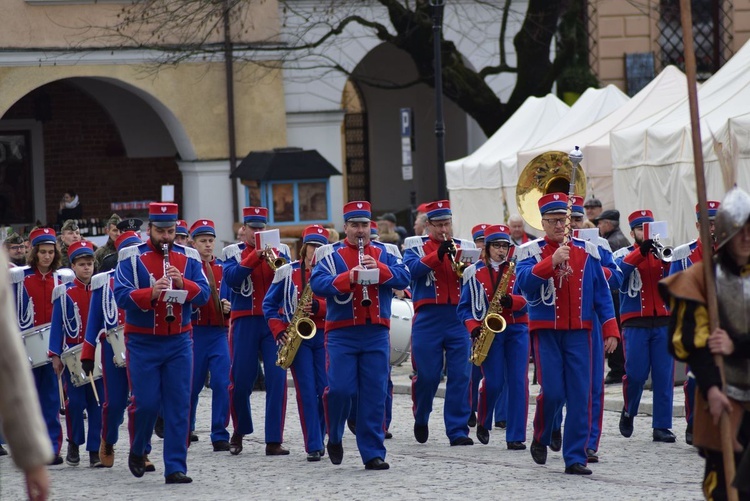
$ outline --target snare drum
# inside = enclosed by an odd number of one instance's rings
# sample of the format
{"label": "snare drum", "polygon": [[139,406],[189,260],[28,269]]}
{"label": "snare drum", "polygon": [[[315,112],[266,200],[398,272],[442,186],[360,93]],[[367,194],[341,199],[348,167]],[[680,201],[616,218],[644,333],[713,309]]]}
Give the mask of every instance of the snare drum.
{"label": "snare drum", "polygon": [[28,359],[31,364],[32,368],[40,367],[51,362],[48,356],[50,337],[50,323],[47,323],[27,330],[22,333],[22,339]]}
{"label": "snare drum", "polygon": [[390,362],[391,366],[399,365],[406,361],[410,353],[412,317],[414,313],[411,299],[401,299],[394,297],[391,304],[390,343]]}
{"label": "snare drum", "polygon": [[126,351],[124,335],[124,326],[119,326],[107,331],[106,335],[107,341],[111,346],[114,353],[113,360],[114,365],[119,368],[126,368]]}
{"label": "snare drum", "polygon": [[[61,360],[67,368],[70,374],[73,385],[77,387],[83,386],[89,383],[89,379],[83,370],[81,360],[81,355],[83,344],[82,343],[69,348],[62,353]],[[102,373],[100,361],[101,359],[101,343],[97,343],[95,355],[93,376],[94,380],[98,379],[102,377]]]}

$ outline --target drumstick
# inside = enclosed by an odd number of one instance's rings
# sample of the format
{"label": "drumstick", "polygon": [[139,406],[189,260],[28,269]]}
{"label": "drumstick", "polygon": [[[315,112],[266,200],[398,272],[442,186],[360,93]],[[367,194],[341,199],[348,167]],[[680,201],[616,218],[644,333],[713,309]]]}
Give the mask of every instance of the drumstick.
{"label": "drumstick", "polygon": [[89,379],[96,401],[98,406],[100,406],[100,402],[98,394],[93,377],[93,373],[91,371],[89,374]]}
{"label": "drumstick", "polygon": [[65,404],[64,395],[61,377],[61,374],[59,374],[57,380],[58,378],[58,386],[60,402],[60,410],[64,415],[65,409]]}

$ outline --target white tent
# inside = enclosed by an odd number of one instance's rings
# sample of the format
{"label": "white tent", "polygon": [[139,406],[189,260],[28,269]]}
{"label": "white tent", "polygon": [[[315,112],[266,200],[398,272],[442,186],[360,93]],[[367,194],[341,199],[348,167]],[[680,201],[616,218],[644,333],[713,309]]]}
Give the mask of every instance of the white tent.
{"label": "white tent", "polygon": [[538,155],[547,151],[556,150],[567,152],[578,146],[583,150],[584,158],[581,164],[587,177],[587,191],[589,196],[595,196],[600,199],[605,209],[614,208],[615,204],[612,179],[612,167],[609,138],[610,131],[636,124],[685,98],[687,91],[685,75],[674,66],[668,66],[653,80],[627,102],[613,112],[586,128],[575,131],[571,134],[536,148],[518,153],[518,166],[525,165]]}
{"label": "white tent", "polygon": [[[614,131],[610,136],[614,182],[616,186],[615,202],[622,215],[621,224],[626,224],[628,214],[637,209],[646,208],[653,210],[656,218],[669,221],[672,244],[681,244],[695,237],[695,207],[696,199],[690,120],[688,103],[685,99],[667,111],[634,126]],[[713,76],[700,87],[698,95],[704,163],[708,199],[721,199],[725,191],[716,153],[713,148],[712,133],[726,146],[730,145],[732,135],[738,139],[740,162],[738,184],[747,190],[750,186],[750,165],[747,141],[750,128],[750,43],[746,45]]]}
{"label": "white tent", "polygon": [[515,167],[515,157],[518,149],[530,145],[534,138],[542,136],[555,126],[570,108],[555,96],[549,94],[542,98],[530,97],[523,104],[506,122],[503,126],[472,154],[464,158],[446,163],[446,175],[453,215],[454,233],[465,238],[469,237],[473,226],[480,223],[506,221],[503,206],[503,195],[510,206],[515,207],[515,186],[517,175]]}

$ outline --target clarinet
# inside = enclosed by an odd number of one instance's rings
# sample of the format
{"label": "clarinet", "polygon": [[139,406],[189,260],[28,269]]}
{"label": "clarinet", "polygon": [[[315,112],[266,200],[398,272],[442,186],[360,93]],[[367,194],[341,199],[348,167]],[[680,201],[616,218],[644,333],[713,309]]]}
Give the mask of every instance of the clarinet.
{"label": "clarinet", "polygon": [[[162,248],[164,256],[164,276],[167,276],[167,269],[170,265],[169,256],[169,248],[168,244],[162,244]],[[172,303],[167,303],[166,308],[166,315],[165,320],[169,323],[174,322],[175,318],[173,311],[173,307]],[[169,289],[173,288],[172,287],[172,281],[170,277],[169,282]]]}
{"label": "clarinet", "polygon": [[[369,307],[372,302],[369,297],[367,285],[362,285],[363,289],[361,304],[364,307]],[[361,268],[366,268],[363,263],[364,253],[364,247],[363,238],[360,237],[358,240],[359,256],[359,264]]]}

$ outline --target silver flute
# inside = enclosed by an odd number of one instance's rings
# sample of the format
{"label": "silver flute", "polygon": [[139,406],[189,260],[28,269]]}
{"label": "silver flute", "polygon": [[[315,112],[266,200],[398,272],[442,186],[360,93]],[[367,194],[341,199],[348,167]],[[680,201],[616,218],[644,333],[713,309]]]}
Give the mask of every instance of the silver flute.
{"label": "silver flute", "polygon": [[[366,267],[363,263],[364,255],[364,240],[360,237],[358,240],[359,264],[361,268],[366,269]],[[372,302],[369,297],[368,289],[367,285],[362,285],[363,289],[361,304],[364,307],[369,307]]]}

